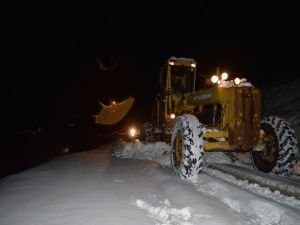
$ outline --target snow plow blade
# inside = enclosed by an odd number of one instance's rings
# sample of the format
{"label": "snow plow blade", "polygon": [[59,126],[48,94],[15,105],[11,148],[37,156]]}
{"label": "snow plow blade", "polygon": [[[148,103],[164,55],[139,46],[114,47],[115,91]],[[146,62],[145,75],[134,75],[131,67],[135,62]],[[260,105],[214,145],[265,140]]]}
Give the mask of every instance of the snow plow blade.
{"label": "snow plow blade", "polygon": [[95,122],[96,124],[107,125],[112,125],[117,123],[124,118],[132,106],[134,102],[134,98],[130,97],[129,98],[119,103],[116,103],[114,101],[111,105],[107,106],[100,102],[100,104],[102,107],[102,108],[99,114],[95,116]]}

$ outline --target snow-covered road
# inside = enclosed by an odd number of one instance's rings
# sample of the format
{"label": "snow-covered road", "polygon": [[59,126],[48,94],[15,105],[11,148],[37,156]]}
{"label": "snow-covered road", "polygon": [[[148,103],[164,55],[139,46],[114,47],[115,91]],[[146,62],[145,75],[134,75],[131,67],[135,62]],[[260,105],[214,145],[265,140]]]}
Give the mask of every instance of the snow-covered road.
{"label": "snow-covered road", "polygon": [[87,225],[116,224],[154,224],[182,225],[201,224],[226,224],[230,225],[237,224],[257,225],[278,224],[287,225],[300,224],[300,201],[292,197],[288,197],[247,182],[238,180],[231,176],[215,170],[207,169],[202,173],[194,183],[184,181],[174,175],[169,166],[168,147],[161,142],[153,145],[133,144],[124,145],[115,143],[103,146],[96,150],[66,155],[35,168],[0,180],[0,225],[7,225],[66,225],[83,224]]}

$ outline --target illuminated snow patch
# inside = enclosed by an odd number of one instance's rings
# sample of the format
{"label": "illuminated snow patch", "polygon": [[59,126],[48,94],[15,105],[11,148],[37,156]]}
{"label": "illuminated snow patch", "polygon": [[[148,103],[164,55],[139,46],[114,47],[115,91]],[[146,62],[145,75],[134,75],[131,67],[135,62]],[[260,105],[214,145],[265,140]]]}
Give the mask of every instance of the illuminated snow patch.
{"label": "illuminated snow patch", "polygon": [[180,209],[174,208],[171,207],[171,202],[167,199],[166,199],[162,202],[160,202],[160,205],[155,207],[144,201],[137,198],[136,202],[136,206],[148,212],[148,216],[154,218],[160,222],[155,224],[158,225],[192,225],[193,223],[199,219],[203,218],[207,219],[212,217],[211,216],[205,215],[200,215],[194,214],[192,208],[190,207],[185,207]]}

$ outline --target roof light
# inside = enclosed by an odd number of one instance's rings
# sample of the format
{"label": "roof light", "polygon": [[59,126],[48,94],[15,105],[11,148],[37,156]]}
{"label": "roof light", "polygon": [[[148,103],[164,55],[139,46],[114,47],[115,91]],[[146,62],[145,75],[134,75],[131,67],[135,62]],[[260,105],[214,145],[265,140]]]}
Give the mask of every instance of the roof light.
{"label": "roof light", "polygon": [[228,73],[225,72],[221,74],[221,78],[223,81],[228,79]]}
{"label": "roof light", "polygon": [[238,85],[239,85],[241,81],[240,78],[235,78],[234,81],[235,84]]}
{"label": "roof light", "polygon": [[219,79],[218,76],[214,75],[211,77],[211,81],[214,85],[215,84],[217,83]]}

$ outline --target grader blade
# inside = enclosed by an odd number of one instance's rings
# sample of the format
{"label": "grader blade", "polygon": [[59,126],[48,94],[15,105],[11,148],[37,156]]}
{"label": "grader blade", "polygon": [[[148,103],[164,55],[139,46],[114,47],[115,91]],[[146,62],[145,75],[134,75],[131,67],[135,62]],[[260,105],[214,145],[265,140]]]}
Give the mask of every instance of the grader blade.
{"label": "grader blade", "polygon": [[134,98],[130,97],[129,98],[119,103],[116,103],[114,101],[111,105],[107,106],[100,102],[100,104],[102,107],[102,108],[98,115],[95,116],[95,123],[103,125],[112,125],[117,123],[124,118],[132,106],[134,102]]}

